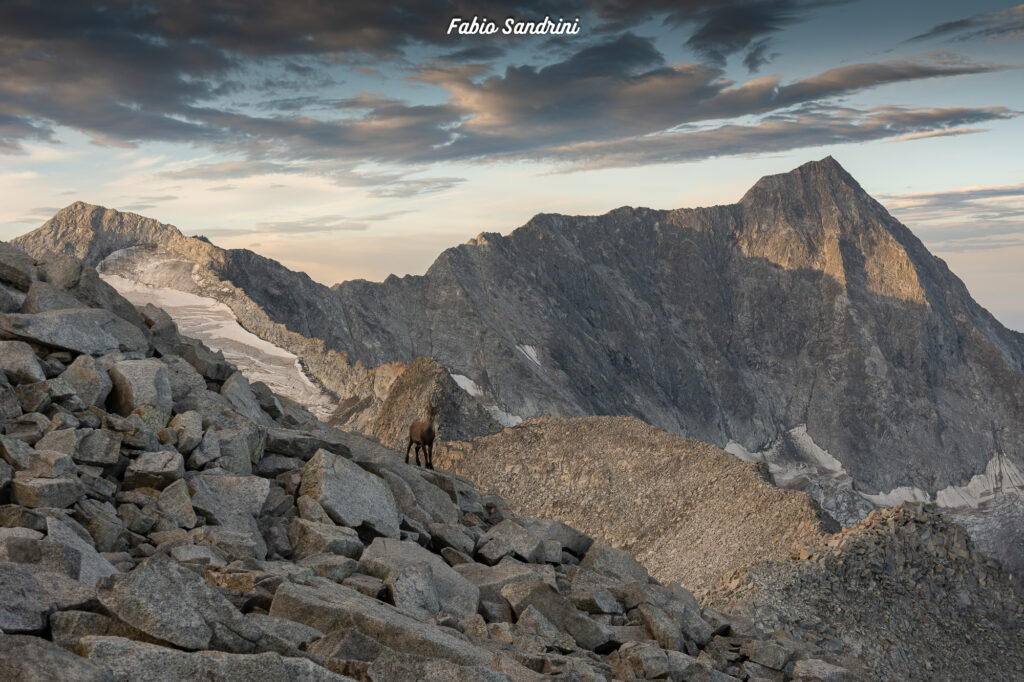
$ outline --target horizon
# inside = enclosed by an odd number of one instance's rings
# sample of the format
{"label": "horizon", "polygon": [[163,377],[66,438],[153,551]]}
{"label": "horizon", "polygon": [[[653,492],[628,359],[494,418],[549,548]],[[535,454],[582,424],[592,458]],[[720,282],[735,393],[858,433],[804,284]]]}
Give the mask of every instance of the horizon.
{"label": "horizon", "polygon": [[[735,203],[757,180],[830,155],[965,282],[973,297],[1009,328],[1024,330],[1024,163],[1017,153],[1024,138],[1024,92],[1019,88],[1024,5],[998,2],[902,3],[895,8],[876,0],[821,2],[774,0],[701,1],[670,9],[652,1],[624,8],[608,0],[553,4],[521,0],[506,11],[494,3],[425,7],[409,2],[404,13],[322,4],[299,16],[285,3],[266,3],[240,23],[211,5],[200,12],[172,4],[140,3],[128,11],[95,3],[12,4],[0,9],[6,57],[0,75],[0,176],[10,195],[0,211],[0,240],[35,230],[59,209],[62,196],[152,218],[227,248],[247,248],[325,283],[423,273],[442,251],[486,232],[509,233],[537,214],[600,215],[623,205],[664,210]],[[580,16],[580,33],[560,36],[446,35],[452,15],[553,19]]]}

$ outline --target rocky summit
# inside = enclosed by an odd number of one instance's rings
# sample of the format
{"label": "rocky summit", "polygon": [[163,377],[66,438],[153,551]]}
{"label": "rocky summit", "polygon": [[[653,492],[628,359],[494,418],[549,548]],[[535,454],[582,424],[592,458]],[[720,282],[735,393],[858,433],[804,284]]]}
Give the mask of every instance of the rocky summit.
{"label": "rocky summit", "polygon": [[0,680],[488,680],[823,680],[852,679],[863,668],[850,652],[786,634],[762,632],[745,615],[734,619],[702,604],[682,585],[657,581],[630,553],[603,544],[564,523],[515,514],[500,497],[481,493],[461,475],[404,465],[400,454],[370,439],[323,424],[302,407],[248,380],[216,352],[180,334],[163,309],[135,309],[74,257],[57,253],[37,259],[0,242],[0,422]]}
{"label": "rocky summit", "polygon": [[[467,440],[535,416],[631,415],[674,434],[715,444],[743,459],[763,461],[780,486],[807,491],[839,522],[850,525],[874,509],[913,499],[934,502],[965,524],[981,548],[1024,576],[1024,336],[1005,328],[972,299],[964,284],[830,157],[759,181],[734,205],[672,210],[623,207],[601,216],[539,215],[509,235],[487,234],[444,252],[423,276],[344,282],[330,289],[249,251],[224,250],[151,219],[76,202],[16,242],[36,258],[51,250],[74,255],[110,274],[207,296],[226,303],[247,329],[298,356],[311,377],[339,397],[334,424],[378,436],[397,448],[407,414],[425,409],[393,397],[385,409],[393,385],[405,396],[418,395],[426,366],[397,382],[417,357],[429,356],[452,381],[436,373],[429,392],[448,398],[445,440]],[[101,329],[106,322],[93,316],[81,324]]]}

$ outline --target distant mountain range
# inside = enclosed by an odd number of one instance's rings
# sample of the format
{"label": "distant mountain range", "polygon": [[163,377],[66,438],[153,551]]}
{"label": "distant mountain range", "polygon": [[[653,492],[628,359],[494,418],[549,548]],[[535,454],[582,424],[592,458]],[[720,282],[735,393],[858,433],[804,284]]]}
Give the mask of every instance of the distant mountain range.
{"label": "distant mountain range", "polygon": [[[957,513],[983,549],[1016,570],[1024,566],[1024,335],[1008,330],[972,299],[963,283],[830,157],[760,181],[735,205],[665,211],[625,207],[600,216],[539,215],[507,236],[489,233],[444,252],[423,276],[390,277],[381,283],[350,281],[329,288],[247,250],[224,250],[154,220],[78,202],[64,209],[40,228],[13,241],[34,255],[50,249],[70,253],[105,272],[226,302],[248,330],[296,354],[312,377],[340,397],[339,422],[395,441],[397,429],[380,421],[389,391],[416,357],[430,356],[451,375],[422,370],[436,388],[406,395],[437,395],[449,402],[444,439],[464,440],[534,416],[628,415],[683,436],[718,444],[744,460],[765,460],[779,485],[808,490],[839,522],[850,523],[874,507],[908,499],[933,499]],[[392,406],[384,412],[407,415],[410,407]]]}

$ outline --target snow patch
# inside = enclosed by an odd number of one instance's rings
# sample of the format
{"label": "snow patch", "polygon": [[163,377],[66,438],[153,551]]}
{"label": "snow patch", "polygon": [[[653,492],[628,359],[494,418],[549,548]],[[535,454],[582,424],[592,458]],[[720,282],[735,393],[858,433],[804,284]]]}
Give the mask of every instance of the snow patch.
{"label": "snow patch", "polygon": [[471,396],[479,400],[481,404],[494,419],[503,426],[508,427],[515,426],[523,421],[523,417],[506,412],[493,403],[488,404],[484,402],[487,396],[482,388],[471,379],[465,375],[449,373],[457,385],[465,391]]}
{"label": "snow patch", "polygon": [[135,306],[152,304],[165,310],[176,323],[182,335],[198,339],[215,351],[220,350],[228,361],[236,365],[250,381],[263,381],[275,392],[302,404],[320,419],[327,419],[334,410],[335,401],[312,382],[302,369],[297,356],[258,337],[242,327],[228,306],[214,299],[174,289],[149,286],[117,275],[103,274],[102,278]]}
{"label": "snow patch", "polygon": [[507,427],[515,426],[523,422],[523,418],[520,416],[508,413],[493,405],[489,406],[484,407],[500,425]]}
{"label": "snow patch", "polygon": [[932,494],[917,487],[903,486],[873,494],[853,489],[852,480],[840,461],[816,444],[807,432],[806,425],[800,425],[786,432],[800,461],[784,460],[779,455],[779,441],[763,451],[752,452],[736,441],[729,441],[724,450],[743,461],[761,461],[767,463],[770,471],[778,484],[784,488],[793,483],[803,484],[809,479],[819,482],[830,480],[841,489],[845,489],[878,507],[892,507],[904,502],[930,502],[945,510],[958,511],[973,510],[998,497],[1007,495],[1024,497],[1024,471],[1004,455],[999,454],[990,459],[983,472],[974,476],[963,486],[949,486]]}
{"label": "snow patch", "polygon": [[539,367],[541,367],[541,362],[539,358],[537,350],[535,346],[520,344],[515,347],[529,359]]}
{"label": "snow patch", "polygon": [[467,376],[459,374],[451,374],[452,379],[454,380],[456,384],[470,395],[476,398],[481,398],[484,394],[480,386]]}

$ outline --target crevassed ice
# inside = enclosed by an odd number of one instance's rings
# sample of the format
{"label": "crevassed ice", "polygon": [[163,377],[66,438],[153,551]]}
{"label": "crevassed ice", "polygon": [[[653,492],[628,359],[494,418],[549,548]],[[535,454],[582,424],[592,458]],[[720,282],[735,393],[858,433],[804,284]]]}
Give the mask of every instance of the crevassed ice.
{"label": "crevassed ice", "polygon": [[201,340],[212,349],[222,351],[226,359],[237,366],[250,381],[262,381],[277,393],[300,403],[321,419],[328,418],[333,411],[335,401],[312,382],[302,369],[297,356],[258,337],[242,327],[228,306],[214,299],[173,289],[149,286],[115,275],[103,274],[102,278],[133,304],[140,306],[150,303],[165,310],[175,322],[183,335]]}

